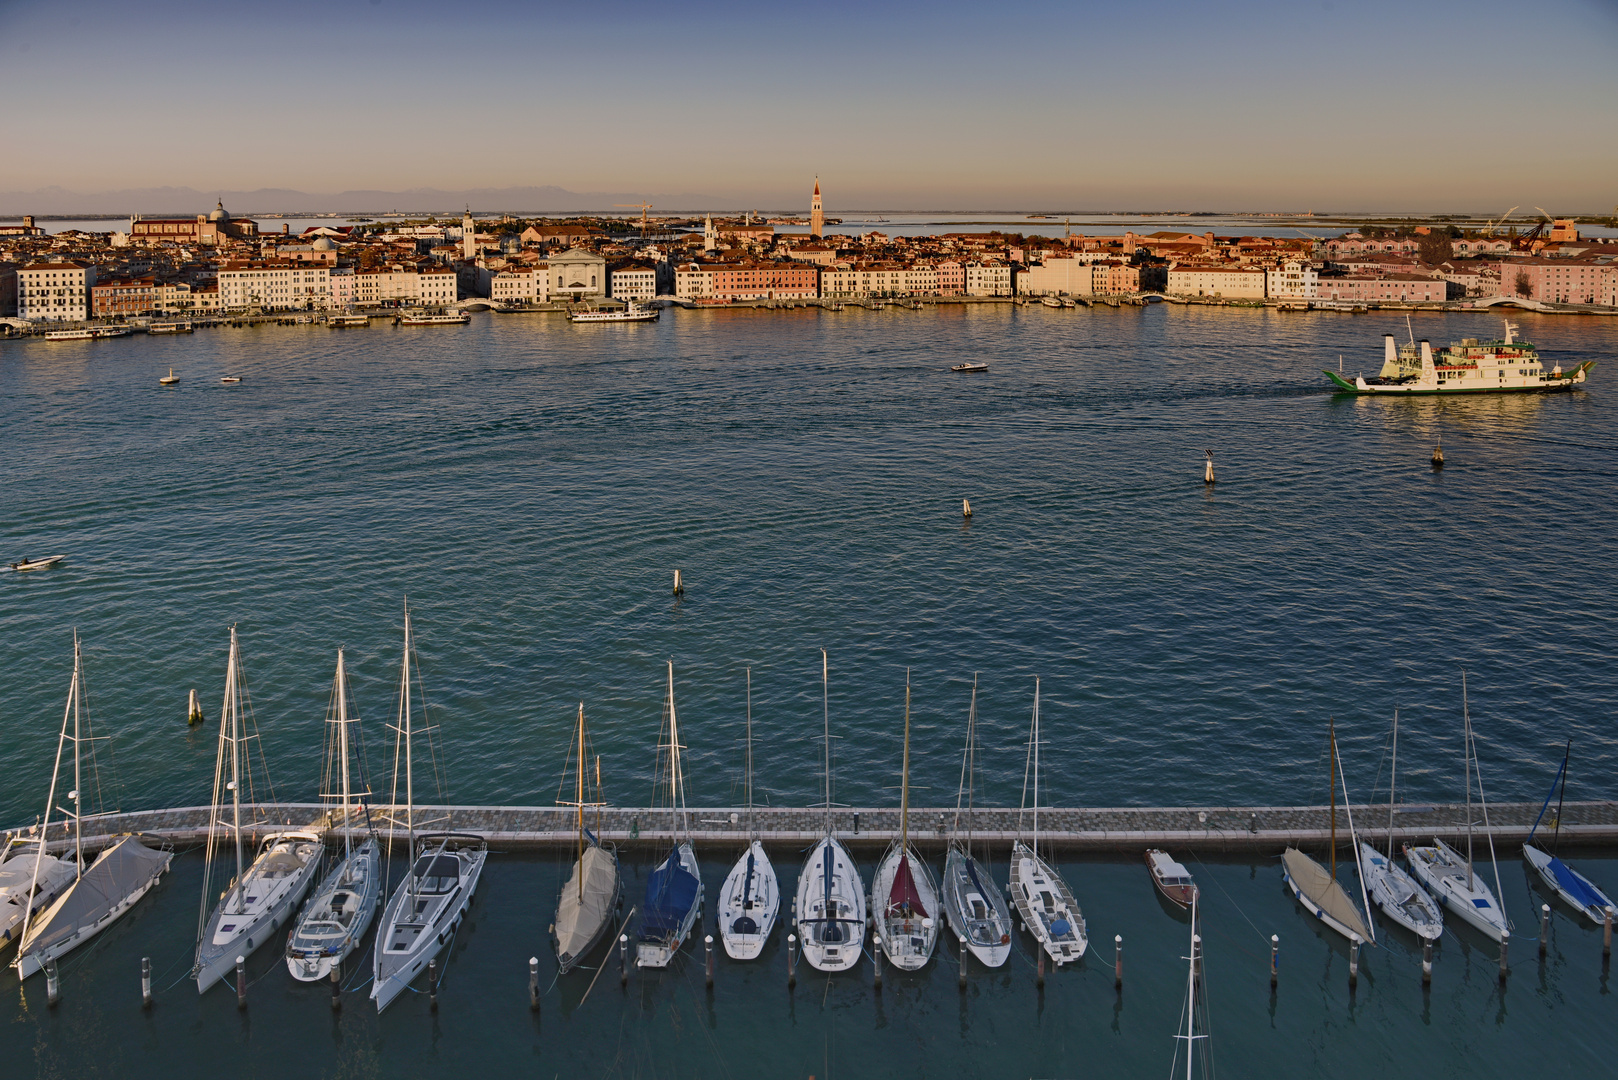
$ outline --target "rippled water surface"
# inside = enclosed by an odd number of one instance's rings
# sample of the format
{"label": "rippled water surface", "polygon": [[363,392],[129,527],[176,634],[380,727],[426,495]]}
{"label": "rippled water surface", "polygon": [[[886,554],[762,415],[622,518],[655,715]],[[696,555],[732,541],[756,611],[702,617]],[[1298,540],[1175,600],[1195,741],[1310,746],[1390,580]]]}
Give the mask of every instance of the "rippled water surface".
{"label": "rippled water surface", "polygon": [[[1394,707],[1401,709],[1400,787],[1411,800],[1460,798],[1460,687],[1464,670],[1490,798],[1541,798],[1566,738],[1575,740],[1569,798],[1613,797],[1618,481],[1618,320],[1517,317],[1551,362],[1599,361],[1587,393],[1394,403],[1329,396],[1320,368],[1375,369],[1383,331],[1405,332],[1403,318],[1157,307],[1111,311],[946,307],[933,312],[670,312],[656,325],[572,327],[551,316],[478,316],[464,329],[266,327],[91,343],[0,342],[0,555],[69,557],[50,573],[1,576],[0,823],[31,821],[42,809],[77,629],[82,636],[103,803],[128,808],[201,804],[212,790],[213,738],[183,721],[190,688],[217,719],[230,623],[241,633],[245,672],[277,795],[306,801],[317,791],[321,728],[337,647],[343,646],[380,775],[408,596],[452,802],[549,804],[575,709],[584,702],[613,802],[649,802],[666,660],[673,658],[693,804],[738,800],[749,666],[760,799],[801,806],[819,798],[820,651],[828,650],[838,803],[896,803],[906,669],[913,689],[915,801],[953,803],[972,677],[978,676],[984,800],[1018,802],[1035,675],[1041,678],[1046,802],[1063,806],[1324,802],[1324,727],[1335,717],[1356,798],[1387,782],[1382,752]],[[847,1075],[906,1031],[929,1075],[952,1075],[955,1053],[936,1039],[1025,1039],[1036,1016],[1028,970],[958,1014],[952,969],[935,968],[924,989],[889,991],[886,1026],[873,1028],[869,989],[798,990],[795,1022],[813,1029],[769,1075],[822,1074],[836,1038]],[[720,1039],[691,968],[695,996],[546,1014],[544,1033],[500,1060],[545,1069],[552,1035],[605,1040],[678,1032],[688,1053],[666,1069],[643,1041],[613,1075],[695,1075],[716,1061],[689,1048]],[[1045,999],[1078,1026],[1043,1019],[1037,1047],[1009,1071],[1078,1075],[1113,1006],[1104,962]],[[543,946],[500,920],[523,918],[521,881],[550,893],[552,865],[495,862],[475,948],[512,943],[486,959],[527,1026],[520,960]],[[1251,1059],[1342,1076],[1365,1066],[1324,992],[1310,993],[1296,1059],[1259,1039]],[[1160,943],[1162,995],[1116,1065],[1130,1076],[1158,1069],[1172,1033],[1179,926]],[[1239,918],[1253,906],[1289,912],[1272,866],[1231,867],[1230,933],[1263,943]],[[139,916],[184,947],[198,875],[184,861]],[[1436,342],[1499,334],[1495,315],[1419,315],[1413,331]],[[222,1068],[242,1038],[233,1006],[185,1001],[187,1026],[229,1025],[206,1061]],[[1491,981],[1476,974],[1446,1024],[1497,1025]],[[12,1032],[58,1052],[30,997]],[[366,1023],[386,1075],[416,1060]],[[1310,969],[1347,962],[1310,936]],[[1106,866],[1098,879],[1140,884],[1137,867]],[[1203,449],[1214,450],[1220,483],[1201,484]],[[1227,1038],[1267,1020],[1235,1009]],[[986,375],[950,375],[963,358],[989,361]],[[1449,465],[1435,474],[1426,459],[1441,438]],[[1080,898],[1129,919],[1124,901]],[[899,1059],[871,1075],[919,1075]]]}

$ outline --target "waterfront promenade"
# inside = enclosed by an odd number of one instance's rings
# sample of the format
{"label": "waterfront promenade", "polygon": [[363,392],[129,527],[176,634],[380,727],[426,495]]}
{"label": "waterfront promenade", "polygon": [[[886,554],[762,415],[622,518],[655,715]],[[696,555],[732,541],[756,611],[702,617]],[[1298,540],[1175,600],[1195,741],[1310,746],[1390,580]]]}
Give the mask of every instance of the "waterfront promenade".
{"label": "waterfront promenade", "polygon": [[[1047,808],[1040,813],[1040,843],[1066,852],[1134,855],[1150,846],[1208,854],[1279,855],[1285,847],[1327,845],[1332,833],[1328,806],[1154,808]],[[457,831],[480,834],[496,849],[523,850],[569,849],[576,843],[575,811],[568,807],[417,806],[417,832]],[[105,815],[85,820],[86,844],[94,850],[119,834],[138,833],[186,848],[206,841],[209,807],[189,807]],[[592,831],[620,847],[665,847],[672,840],[670,811],[665,808],[605,808],[586,817]],[[1408,804],[1395,807],[1395,841],[1465,840],[1466,807],[1461,804]],[[1585,847],[1618,844],[1618,801],[1568,802],[1562,810],[1561,845]],[[824,808],[763,808],[754,809],[757,835],[769,846],[805,847],[825,835]],[[877,851],[899,837],[900,822],[897,808],[838,808],[831,817],[839,838],[852,847]],[[749,837],[745,806],[689,809],[690,836],[699,848],[724,849],[743,846]],[[325,807],[313,803],[243,806],[243,819],[267,818],[249,830],[255,837],[289,827],[327,829],[333,824]],[[1012,808],[973,810],[972,841],[993,847],[1028,838],[1033,815]],[[1499,856],[1512,858],[1541,810],[1538,803],[1491,804],[1488,814]],[[957,834],[954,808],[928,807],[911,810],[910,840],[922,850],[942,850]],[[1386,842],[1386,804],[1338,807],[1336,836],[1340,847],[1349,845],[1348,813],[1351,809],[1361,835],[1381,847]],[[369,818],[381,836],[389,836],[388,820],[403,821],[403,807],[372,805]],[[67,847],[65,827],[53,821],[51,847]],[[1473,832],[1480,850],[1486,850],[1486,835],[1480,824]],[[356,835],[365,830],[363,814],[355,814]],[[26,828],[11,830],[6,836],[28,836]],[[1482,822],[1478,807],[1473,804],[1474,821]],[[1549,812],[1541,830],[1552,827]],[[391,832],[402,840],[402,827]]]}

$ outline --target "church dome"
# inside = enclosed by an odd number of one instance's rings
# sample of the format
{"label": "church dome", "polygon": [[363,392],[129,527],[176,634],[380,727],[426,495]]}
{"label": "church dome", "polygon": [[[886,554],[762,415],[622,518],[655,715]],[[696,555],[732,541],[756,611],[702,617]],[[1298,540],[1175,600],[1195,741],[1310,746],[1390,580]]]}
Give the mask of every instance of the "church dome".
{"label": "church dome", "polygon": [[330,251],[335,250],[335,245],[329,237],[319,237],[311,245],[312,250],[319,251]]}
{"label": "church dome", "polygon": [[222,207],[222,200],[216,204],[216,209],[208,214],[209,220],[216,223],[230,220],[230,214]]}

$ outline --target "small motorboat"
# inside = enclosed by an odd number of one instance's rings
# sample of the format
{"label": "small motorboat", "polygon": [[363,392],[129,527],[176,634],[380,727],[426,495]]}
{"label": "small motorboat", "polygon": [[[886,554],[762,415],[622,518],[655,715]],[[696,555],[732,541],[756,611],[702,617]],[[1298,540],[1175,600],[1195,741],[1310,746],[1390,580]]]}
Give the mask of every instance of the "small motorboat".
{"label": "small motorboat", "polygon": [[54,566],[65,558],[65,556],[57,556],[48,558],[31,560],[26,558],[8,565],[15,572],[21,572],[47,569]]}
{"label": "small motorboat", "polygon": [[1182,909],[1187,909],[1198,899],[1199,891],[1188,869],[1161,850],[1150,849],[1145,852],[1145,860],[1154,883],[1161,894],[1172,903]]}
{"label": "small motorboat", "polygon": [[168,386],[176,384],[180,381],[178,376],[174,375],[172,366],[168,375],[159,379],[160,385]]}
{"label": "small motorboat", "polygon": [[989,370],[987,363],[983,362],[966,362],[951,367],[950,371],[958,373],[985,372]]}
{"label": "small motorboat", "polygon": [[225,384],[236,384],[242,381],[241,377],[237,376],[223,376],[220,381]]}

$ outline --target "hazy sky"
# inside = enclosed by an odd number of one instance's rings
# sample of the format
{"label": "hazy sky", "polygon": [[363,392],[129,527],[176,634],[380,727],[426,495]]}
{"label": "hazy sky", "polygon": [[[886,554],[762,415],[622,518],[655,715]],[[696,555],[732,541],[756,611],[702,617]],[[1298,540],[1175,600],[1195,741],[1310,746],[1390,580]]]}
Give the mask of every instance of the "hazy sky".
{"label": "hazy sky", "polygon": [[700,193],[765,207],[799,206],[818,172],[831,209],[1385,209],[1502,211],[1513,203],[1565,212],[1611,212],[1618,199],[1618,0],[1186,3],[861,3],[425,2],[390,0],[111,3],[98,0],[0,1],[0,192],[56,186],[83,192],[172,185],[219,191],[279,187],[315,192],[555,185],[577,191]]}

